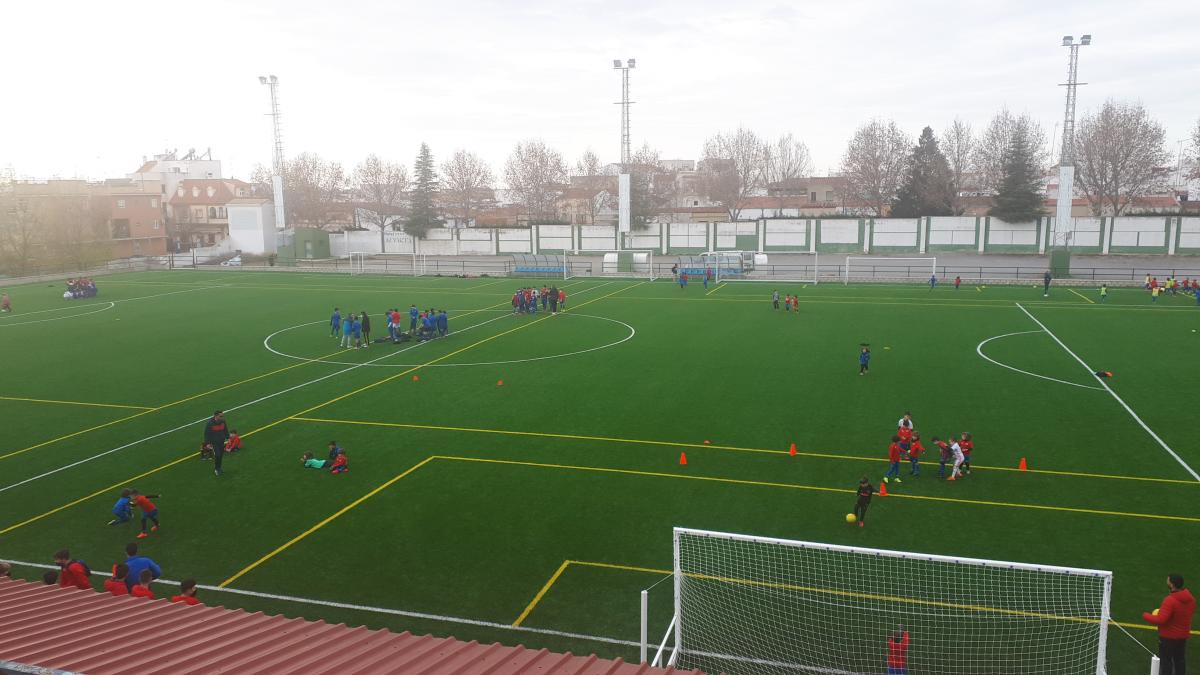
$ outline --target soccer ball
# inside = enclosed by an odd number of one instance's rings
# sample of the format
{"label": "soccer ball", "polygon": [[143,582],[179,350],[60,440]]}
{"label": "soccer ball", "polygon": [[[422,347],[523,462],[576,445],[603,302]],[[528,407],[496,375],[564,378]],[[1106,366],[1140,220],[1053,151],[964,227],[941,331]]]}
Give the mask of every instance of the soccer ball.
{"label": "soccer ball", "polygon": [[855,514],[851,513],[847,514],[845,518],[847,523],[852,524],[856,522],[857,520]]}

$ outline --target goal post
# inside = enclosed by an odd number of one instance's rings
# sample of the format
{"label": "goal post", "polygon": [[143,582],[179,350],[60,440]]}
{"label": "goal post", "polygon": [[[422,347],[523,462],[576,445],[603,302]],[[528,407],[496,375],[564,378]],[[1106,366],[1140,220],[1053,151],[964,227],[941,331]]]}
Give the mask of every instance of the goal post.
{"label": "goal post", "polygon": [[[715,251],[699,254],[704,273],[712,272],[712,280],[717,281],[788,281],[818,284],[820,278],[819,253],[815,251],[792,251],[770,254],[753,251]],[[798,257],[799,261],[779,263],[777,256]]]}
{"label": "goal post", "polygon": [[590,277],[631,278],[653,281],[656,277],[655,261],[655,251],[651,249],[607,250],[593,250],[576,249],[565,251],[563,257],[563,279]]}
{"label": "goal post", "polygon": [[896,551],[674,528],[675,617],[669,632],[675,645],[665,660],[662,647],[654,662],[707,672],[864,674],[885,672],[891,638],[902,644],[905,634],[908,672],[936,675],[964,673],[1022,673],[1028,675],[1104,675],[1113,573],[1106,571]]}
{"label": "goal post", "polygon": [[348,253],[349,263],[349,273],[352,275],[361,275],[365,273],[365,258],[366,254],[363,252],[352,252],[354,251]]}
{"label": "goal post", "polygon": [[843,270],[843,284],[849,284],[852,279],[863,281],[879,281],[928,282],[931,276],[936,276],[936,257],[887,257],[847,256]]}

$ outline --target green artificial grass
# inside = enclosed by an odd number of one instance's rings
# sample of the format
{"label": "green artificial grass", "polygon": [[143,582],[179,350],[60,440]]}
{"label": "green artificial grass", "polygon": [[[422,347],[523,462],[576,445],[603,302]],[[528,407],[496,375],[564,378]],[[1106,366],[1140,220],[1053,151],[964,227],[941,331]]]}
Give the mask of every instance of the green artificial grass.
{"label": "green artificial grass", "polygon": [[[102,277],[100,298],[63,302],[59,283],[9,287],[16,313],[0,316],[0,410],[8,431],[0,442],[0,558],[45,564],[63,546],[101,572],[121,559],[138,526],[105,526],[122,486],[160,494],[162,529],[140,544],[171,579],[336,603],[344,607],[203,590],[204,602],[355,624],[635,659],[638,630],[638,592],[651,586],[651,639],[659,640],[672,611],[671,582],[659,583],[672,564],[671,527],[681,526],[881,548],[1113,570],[1113,619],[1135,625],[1161,598],[1168,571],[1200,581],[1195,554],[1200,486],[1079,363],[1016,306],[1020,303],[1091,367],[1116,374],[1108,384],[1185,463],[1200,468],[1191,402],[1200,394],[1200,373],[1190,356],[1200,340],[1200,311],[1191,295],[1151,299],[1138,290],[1113,289],[1103,305],[1094,290],[1021,286],[953,287],[731,283],[711,287],[603,279],[556,280],[570,294],[565,314],[511,315],[512,288],[545,280],[364,277],[280,273],[175,271]],[[845,524],[859,476],[879,482],[895,420],[910,410],[928,449],[933,437],[970,430],[976,442],[974,474],[959,483],[937,481],[935,452],[928,453],[921,478],[889,486],[892,495],[874,500],[865,530]],[[326,325],[332,307],[371,313],[374,336],[386,334],[383,309],[411,304],[450,310],[451,336],[429,343],[341,351]],[[204,419],[220,407],[244,437],[245,451],[227,457],[224,477],[196,457]],[[1143,672],[1149,656],[1114,628],[1109,636],[1109,673]],[[347,449],[351,471],[338,476],[299,467],[305,450],[323,456],[330,439]],[[772,310],[770,292],[800,296],[799,314]],[[872,345],[871,374],[858,376],[858,344]],[[1154,632],[1131,626],[1139,642],[1154,647]],[[16,576],[37,578],[40,569],[17,565]],[[525,613],[521,627],[570,635],[505,629]],[[349,605],[401,610],[407,615],[357,609]]]}

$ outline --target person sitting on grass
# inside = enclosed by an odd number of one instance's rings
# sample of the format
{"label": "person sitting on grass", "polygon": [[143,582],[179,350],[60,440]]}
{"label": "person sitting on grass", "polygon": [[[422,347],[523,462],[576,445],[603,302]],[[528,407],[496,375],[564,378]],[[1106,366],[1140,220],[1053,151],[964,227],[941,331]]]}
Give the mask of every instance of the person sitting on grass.
{"label": "person sitting on grass", "polygon": [[313,452],[307,452],[302,455],[302,465],[304,468],[323,469],[327,464],[332,462],[329,460],[316,459]]}
{"label": "person sitting on grass", "polygon": [[112,577],[104,581],[104,587],[107,592],[114,596],[120,596],[129,595],[129,590],[127,580],[129,569],[126,564],[121,563],[114,566]]}
{"label": "person sitting on grass", "polygon": [[154,600],[155,596],[149,585],[153,580],[153,574],[151,570],[147,569],[143,569],[138,576],[138,583],[130,590],[130,595],[134,597],[142,597]]}
{"label": "person sitting on grass", "polygon": [[346,454],[343,452],[338,454],[331,464],[330,471],[333,474],[340,474],[348,471],[348,459]]}
{"label": "person sitting on grass", "polygon": [[237,430],[232,428],[230,437],[227,440],[225,444],[225,452],[233,452],[241,449],[241,440]]}
{"label": "person sitting on grass", "polygon": [[203,603],[196,597],[197,587],[197,582],[193,579],[189,578],[184,580],[180,584],[180,594],[176,595],[171,598],[171,603],[183,603],[189,605],[199,605]]}

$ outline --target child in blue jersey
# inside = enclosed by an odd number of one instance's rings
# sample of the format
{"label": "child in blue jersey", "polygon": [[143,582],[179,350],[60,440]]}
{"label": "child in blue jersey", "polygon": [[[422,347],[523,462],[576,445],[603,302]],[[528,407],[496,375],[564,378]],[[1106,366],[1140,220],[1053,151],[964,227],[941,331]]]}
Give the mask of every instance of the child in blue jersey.
{"label": "child in blue jersey", "polygon": [[860,367],[860,375],[868,374],[869,369],[869,363],[871,356],[869,348],[864,346],[861,350],[859,355]]}
{"label": "child in blue jersey", "polygon": [[112,508],[112,513],[115,517],[106,524],[111,525],[130,522],[132,516],[131,493],[131,489],[123,489],[119,498]]}
{"label": "child in blue jersey", "polygon": [[448,334],[448,317],[447,312],[443,309],[438,313],[436,321],[437,323],[437,329],[440,336],[444,336]]}
{"label": "child in blue jersey", "polygon": [[415,332],[417,327],[418,319],[419,315],[419,311],[415,305],[410,305],[409,313],[410,323],[410,328],[409,330],[410,334]]}
{"label": "child in blue jersey", "polygon": [[357,315],[352,315],[352,321],[353,343],[354,348],[360,348],[362,345],[362,324]]}
{"label": "child in blue jersey", "polygon": [[342,326],[340,347],[349,348],[352,336],[352,332],[353,326],[352,315],[346,315],[342,320]]}
{"label": "child in blue jersey", "polygon": [[929,282],[930,290],[932,290],[936,287],[937,283],[937,279],[936,275],[931,275]]}
{"label": "child in blue jersey", "polygon": [[339,308],[335,307],[331,316],[330,323],[330,336],[336,339],[340,336],[342,321]]}

